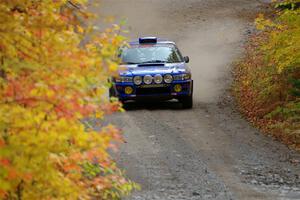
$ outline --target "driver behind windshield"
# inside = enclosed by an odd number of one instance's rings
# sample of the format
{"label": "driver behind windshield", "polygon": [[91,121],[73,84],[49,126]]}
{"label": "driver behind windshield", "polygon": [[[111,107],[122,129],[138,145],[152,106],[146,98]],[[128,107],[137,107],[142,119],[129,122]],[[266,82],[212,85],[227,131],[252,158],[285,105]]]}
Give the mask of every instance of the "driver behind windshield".
{"label": "driver behind windshield", "polygon": [[126,48],[122,49],[121,55],[121,59],[124,65],[125,64],[132,64],[151,63],[177,63],[184,62],[182,56],[176,47],[172,45],[155,45],[151,46],[147,45],[138,45],[140,46],[135,46],[128,48]]}

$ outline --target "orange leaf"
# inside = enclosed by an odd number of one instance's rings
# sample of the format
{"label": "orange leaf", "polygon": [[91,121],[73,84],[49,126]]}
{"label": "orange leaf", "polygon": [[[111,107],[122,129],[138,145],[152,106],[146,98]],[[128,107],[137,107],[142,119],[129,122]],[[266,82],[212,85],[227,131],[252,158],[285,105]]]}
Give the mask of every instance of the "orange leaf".
{"label": "orange leaf", "polygon": [[8,171],[7,179],[9,180],[13,180],[17,178],[18,176],[18,174],[15,169],[10,168]]}
{"label": "orange leaf", "polygon": [[1,199],[5,197],[6,193],[5,191],[0,189],[0,197]]}
{"label": "orange leaf", "polygon": [[10,165],[10,161],[7,159],[3,158],[0,160],[0,164],[7,167],[8,166]]}
{"label": "orange leaf", "polygon": [[0,148],[5,146],[5,141],[2,139],[0,139]]}

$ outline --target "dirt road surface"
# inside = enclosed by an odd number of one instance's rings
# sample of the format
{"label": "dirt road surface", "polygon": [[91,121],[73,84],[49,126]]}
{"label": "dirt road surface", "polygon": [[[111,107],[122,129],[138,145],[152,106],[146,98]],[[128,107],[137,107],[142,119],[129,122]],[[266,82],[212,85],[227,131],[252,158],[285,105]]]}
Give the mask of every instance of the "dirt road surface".
{"label": "dirt road surface", "polygon": [[[273,139],[262,134],[247,123],[235,109],[234,103],[229,91],[232,80],[231,75],[232,63],[242,55],[242,45],[251,31],[253,17],[265,2],[256,0],[103,0],[100,7],[95,6],[91,8],[98,16],[111,15],[116,16],[116,20],[127,19],[126,27],[130,32],[129,37],[133,38],[141,36],[157,36],[176,41],[184,55],[189,55],[191,60],[190,64],[195,82],[194,91],[195,107],[191,110],[181,110],[179,103],[171,102],[156,104],[131,104],[127,106],[128,112],[111,116],[106,121],[115,124],[123,129],[126,141],[116,157],[120,166],[126,169],[128,177],[142,185],[142,190],[135,193],[127,199],[138,200],[158,200],[243,199],[300,199],[300,167],[298,163],[299,155]],[[98,25],[103,23],[99,20]]]}

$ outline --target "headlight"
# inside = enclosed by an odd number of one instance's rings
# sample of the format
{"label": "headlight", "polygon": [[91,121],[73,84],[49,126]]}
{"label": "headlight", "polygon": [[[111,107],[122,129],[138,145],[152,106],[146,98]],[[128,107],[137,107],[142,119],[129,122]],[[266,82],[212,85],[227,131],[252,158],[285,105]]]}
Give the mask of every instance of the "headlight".
{"label": "headlight", "polygon": [[172,75],[168,74],[164,76],[164,82],[166,83],[170,83],[174,80],[173,79]]}
{"label": "headlight", "polygon": [[158,74],[154,76],[154,81],[157,85],[158,84],[162,83],[163,79],[162,75]]}
{"label": "headlight", "polygon": [[133,80],[135,81],[133,82],[137,85],[140,85],[142,82],[142,77],[140,76],[135,76]]}
{"label": "headlight", "polygon": [[191,74],[181,74],[177,75],[174,75],[174,80],[187,80],[191,79]]}
{"label": "headlight", "polygon": [[133,82],[133,78],[132,77],[118,76],[120,77],[116,77],[115,81],[116,79],[116,82],[123,82],[121,83],[128,82]]}
{"label": "headlight", "polygon": [[154,78],[150,75],[145,75],[143,81],[144,79],[144,83],[147,84],[151,84],[153,79]]}

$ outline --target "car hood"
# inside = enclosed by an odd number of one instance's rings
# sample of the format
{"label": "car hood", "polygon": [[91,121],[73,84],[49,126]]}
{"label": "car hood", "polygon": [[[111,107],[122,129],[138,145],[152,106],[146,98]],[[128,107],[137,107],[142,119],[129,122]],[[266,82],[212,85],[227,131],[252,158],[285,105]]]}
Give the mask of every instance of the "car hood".
{"label": "car hood", "polygon": [[168,63],[164,64],[156,64],[136,65],[121,65],[122,70],[120,71],[120,75],[123,76],[127,76],[144,75],[148,74],[152,75],[157,74],[170,74],[177,73],[175,74],[182,73],[189,73],[190,71],[187,67],[185,63],[174,63],[176,64],[171,63]]}

